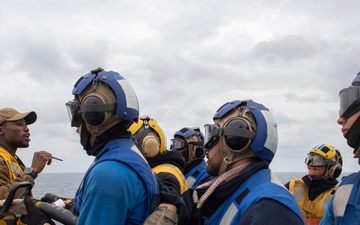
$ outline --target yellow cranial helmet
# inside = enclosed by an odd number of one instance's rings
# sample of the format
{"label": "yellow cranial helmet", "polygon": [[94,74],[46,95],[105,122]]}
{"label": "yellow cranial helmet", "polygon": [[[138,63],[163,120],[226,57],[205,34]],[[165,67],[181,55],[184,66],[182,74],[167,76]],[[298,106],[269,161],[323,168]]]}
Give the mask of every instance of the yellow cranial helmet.
{"label": "yellow cranial helmet", "polygon": [[135,122],[129,127],[129,131],[131,132],[133,140],[139,149],[145,157],[152,158],[160,153],[160,154],[166,151],[166,143],[165,136],[162,130],[158,124],[156,120],[152,119],[148,116],[141,116],[139,120]]}
{"label": "yellow cranial helmet", "polygon": [[310,165],[316,167],[326,166],[327,170],[324,176],[325,178],[329,178],[334,179],[338,177],[341,174],[343,162],[341,153],[334,147],[328,144],[322,144],[316,146],[310,150],[310,151],[305,159],[305,163],[306,165]]}

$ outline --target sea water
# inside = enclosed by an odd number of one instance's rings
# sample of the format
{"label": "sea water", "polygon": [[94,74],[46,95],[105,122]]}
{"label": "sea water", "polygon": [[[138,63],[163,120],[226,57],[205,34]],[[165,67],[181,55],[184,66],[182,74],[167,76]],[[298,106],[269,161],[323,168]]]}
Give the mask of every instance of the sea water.
{"label": "sea water", "polygon": [[[52,193],[65,198],[74,198],[76,191],[80,184],[84,175],[83,173],[41,173],[36,180],[35,186],[32,191],[36,199],[40,199],[47,193]],[[294,178],[300,178],[304,176],[307,172],[274,172],[278,179],[284,184]],[[342,173],[338,180],[340,181],[342,176],[348,175],[350,173]]]}
{"label": "sea water", "polygon": [[[35,186],[32,191],[35,198],[40,199],[47,193],[52,193],[65,198],[73,198],[81,182],[84,175],[83,173],[41,173],[36,180]],[[292,179],[296,178],[300,178],[304,176],[307,172],[273,172],[278,177],[279,181],[285,184]],[[341,181],[342,177],[347,175],[351,173],[342,173],[338,180]],[[61,223],[54,221],[56,225],[61,225]]]}

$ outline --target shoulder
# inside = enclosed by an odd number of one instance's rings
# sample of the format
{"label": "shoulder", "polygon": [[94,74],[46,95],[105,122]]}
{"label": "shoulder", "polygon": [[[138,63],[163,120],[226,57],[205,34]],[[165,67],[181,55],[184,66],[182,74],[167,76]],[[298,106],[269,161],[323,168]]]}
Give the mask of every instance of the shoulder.
{"label": "shoulder", "polygon": [[[289,221],[291,221],[291,224],[295,225],[299,224],[299,225],[304,223],[302,221],[293,211],[283,204],[275,200],[269,199],[262,199],[257,201],[248,207],[237,223],[237,225],[248,224],[269,224],[267,225],[276,224],[289,224]],[[278,215],[275,218],[274,215]]]}
{"label": "shoulder", "polygon": [[105,161],[100,163],[99,163],[94,166],[89,173],[89,181],[91,182],[102,183],[107,183],[107,184],[111,183],[115,185],[132,181],[134,184],[138,181],[141,182],[141,181],[136,171],[124,163],[117,161]]}
{"label": "shoulder", "polygon": [[341,186],[343,184],[354,183],[355,181],[359,181],[360,179],[360,172],[355,172],[357,173],[351,173],[350,175],[346,176],[343,177],[340,184],[338,185]]}

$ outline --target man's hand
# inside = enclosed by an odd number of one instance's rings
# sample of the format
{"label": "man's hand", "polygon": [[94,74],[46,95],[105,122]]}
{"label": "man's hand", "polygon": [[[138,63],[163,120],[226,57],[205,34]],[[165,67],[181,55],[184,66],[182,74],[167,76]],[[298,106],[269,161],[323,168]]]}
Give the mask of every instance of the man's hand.
{"label": "man's hand", "polygon": [[32,169],[37,173],[41,173],[44,168],[46,164],[49,165],[52,163],[52,157],[51,153],[44,151],[38,151],[40,152],[35,152],[33,157],[32,164]]}
{"label": "man's hand", "polygon": [[51,225],[55,225],[55,223],[44,214],[40,209],[36,208],[36,207],[31,197],[27,195],[26,197],[25,195],[24,203],[26,207],[28,214],[29,215],[25,218],[28,225],[45,225],[49,224]]}

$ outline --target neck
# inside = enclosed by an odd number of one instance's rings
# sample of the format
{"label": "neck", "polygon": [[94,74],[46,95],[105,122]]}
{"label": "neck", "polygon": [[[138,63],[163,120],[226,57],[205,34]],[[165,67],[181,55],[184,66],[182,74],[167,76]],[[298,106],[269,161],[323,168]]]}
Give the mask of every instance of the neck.
{"label": "neck", "polygon": [[[245,166],[245,167],[251,162],[255,159],[253,158],[244,158],[246,159],[242,159],[229,165],[226,171],[226,172],[233,169],[238,167],[242,167]],[[226,179],[227,180],[225,181],[230,180],[238,174],[235,174],[231,176]]]}
{"label": "neck", "polygon": [[228,166],[227,171],[240,166],[244,164],[246,164],[253,161],[254,159],[255,158],[252,157],[248,158],[240,159],[240,160],[233,163]]}

